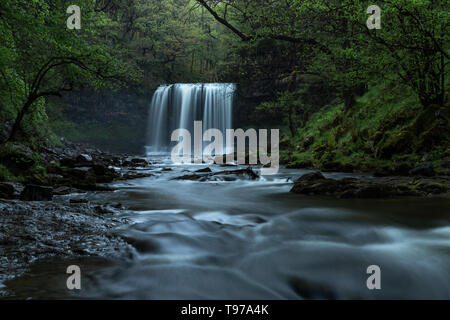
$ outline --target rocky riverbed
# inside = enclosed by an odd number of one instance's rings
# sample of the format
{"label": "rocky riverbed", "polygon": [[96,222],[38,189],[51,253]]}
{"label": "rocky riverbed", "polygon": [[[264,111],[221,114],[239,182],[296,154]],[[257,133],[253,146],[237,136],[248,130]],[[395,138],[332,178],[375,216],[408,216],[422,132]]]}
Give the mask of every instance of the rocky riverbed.
{"label": "rocky riverbed", "polygon": [[[132,249],[123,238],[113,233],[115,229],[126,224],[127,220],[117,216],[126,209],[119,203],[106,202],[101,200],[92,202],[85,199],[87,194],[111,192],[115,190],[107,184],[117,181],[152,176],[142,172],[142,168],[148,168],[150,164],[144,159],[125,154],[118,155],[105,152],[79,144],[65,142],[64,147],[39,149],[38,154],[41,164],[45,164],[45,173],[25,175],[17,182],[0,182],[0,291],[4,281],[17,277],[27,271],[32,263],[48,258],[103,257],[110,259],[115,258],[122,259],[131,255]],[[11,161],[16,161],[11,167],[18,172],[30,172],[29,167],[37,153],[22,145],[13,145],[9,151],[13,155]]]}
{"label": "rocky riverbed", "polygon": [[[78,144],[66,143],[65,147],[40,149],[39,156],[46,169],[44,173],[25,176],[24,180],[13,182],[0,182],[0,294],[2,282],[18,277],[28,271],[30,266],[47,259],[76,259],[82,257],[96,257],[126,261],[135,254],[153,250],[159,247],[137,237],[134,232],[132,236],[116,231],[130,224],[128,217],[134,217],[139,206],[152,208],[161,201],[160,206],[172,208],[176,200],[164,202],[165,198],[175,196],[177,188],[186,188],[187,194],[191,183],[199,184],[200,193],[213,192],[222,183],[230,183],[238,187],[266,180],[259,173],[258,168],[227,165],[195,166],[178,167],[152,159],[125,154],[112,154]],[[449,198],[450,177],[424,175],[389,177],[375,177],[371,175],[352,175],[334,174],[302,170],[289,170],[275,178],[280,185],[290,188],[289,201],[301,204],[300,195],[347,199],[352,198],[364,199],[401,198],[407,197],[420,198],[438,197]],[[137,178],[143,181],[155,181],[155,188],[152,193],[144,192],[142,198],[157,192],[162,194],[150,204],[137,205],[141,196],[130,202],[122,186]],[[15,154],[20,154],[19,169],[32,159],[32,152],[24,147],[15,145]],[[114,194],[116,189],[133,209],[128,210]],[[234,210],[246,212],[258,204],[255,202]],[[267,217],[251,216],[252,220],[263,224],[267,222]],[[200,195],[182,197],[195,203]],[[257,188],[274,188],[269,184],[262,184]],[[210,201],[204,198],[200,204]]]}
{"label": "rocky riverbed", "polygon": [[331,196],[341,198],[382,198],[405,197],[427,197],[434,196],[449,197],[450,183],[450,178],[446,176],[428,177],[400,177],[384,177],[354,178],[334,179],[326,178],[319,172],[314,172],[302,176],[295,181],[291,192],[299,194],[310,195]]}
{"label": "rocky riverbed", "polygon": [[28,202],[17,200],[0,200],[0,282],[16,277],[26,271],[30,264],[38,260],[50,257],[69,258],[80,256],[93,256],[113,258],[123,258],[130,254],[126,242],[112,233],[117,226],[128,223],[124,219],[116,218],[114,213],[117,209],[99,204],[85,203],[76,203],[67,199],[60,198],[50,202]]}

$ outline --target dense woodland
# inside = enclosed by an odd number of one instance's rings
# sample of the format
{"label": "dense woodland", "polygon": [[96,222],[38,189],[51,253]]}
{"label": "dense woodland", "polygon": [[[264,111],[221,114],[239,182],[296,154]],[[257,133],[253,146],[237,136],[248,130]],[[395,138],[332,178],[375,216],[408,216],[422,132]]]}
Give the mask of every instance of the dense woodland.
{"label": "dense woodland", "polygon": [[[35,0],[1,0],[0,8],[0,129],[2,141],[0,179],[21,179],[11,171],[11,159],[19,142],[36,150],[43,145],[50,146],[61,144],[60,138],[89,143],[116,151],[142,152],[147,122],[147,108],[153,92],[160,84],[198,82],[233,82],[239,84],[238,101],[235,112],[236,125],[242,127],[274,127],[282,129],[281,149],[283,162],[293,168],[318,168],[337,171],[367,171],[401,175],[421,164],[433,165],[438,173],[447,174],[450,166],[449,121],[449,33],[450,10],[445,0],[379,0],[375,2],[381,9],[381,29],[369,29],[367,25],[369,2],[354,0],[257,0],[81,0],[71,1]],[[81,30],[66,28],[67,8],[73,4],[80,6],[82,21]],[[36,158],[30,170],[45,171],[45,165]]]}

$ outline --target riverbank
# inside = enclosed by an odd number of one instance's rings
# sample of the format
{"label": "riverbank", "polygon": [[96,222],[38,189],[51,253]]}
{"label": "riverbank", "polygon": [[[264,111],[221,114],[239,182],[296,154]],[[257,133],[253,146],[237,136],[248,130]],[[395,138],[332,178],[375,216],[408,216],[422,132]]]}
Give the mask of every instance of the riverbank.
{"label": "riverbank", "polygon": [[[0,183],[0,277],[0,282],[19,277],[37,262],[47,259],[77,259],[81,257],[113,259],[124,261],[135,254],[152,252],[158,248],[150,240],[139,238],[137,234],[121,234],[116,231],[130,224],[129,216],[136,215],[135,210],[144,207],[154,208],[162,201],[164,207],[175,208],[179,200],[163,202],[193,182],[203,192],[214,192],[222,183],[229,184],[230,193],[234,184],[238,190],[244,185],[254,184],[270,192],[274,186],[263,181],[275,179],[277,188],[282,188],[281,199],[288,196],[294,207],[301,204],[305,195],[313,201],[319,201],[316,196],[324,196],[333,201],[344,201],[349,198],[364,199],[377,199],[410,197],[414,199],[436,197],[449,198],[450,180],[447,176],[426,177],[426,170],[423,176],[402,176],[378,177],[367,175],[324,174],[310,170],[282,169],[283,174],[272,177],[261,177],[257,167],[249,168],[231,165],[175,166],[166,161],[162,163],[160,159],[151,159],[124,154],[118,155],[105,152],[82,145],[67,143],[66,147],[40,149],[39,162],[44,168],[40,173],[26,174],[14,181]],[[133,185],[134,181],[152,181],[152,191],[143,190],[142,197],[153,197],[149,203],[140,204],[140,197],[130,202],[124,193],[128,184]],[[267,223],[267,216],[246,215],[237,224],[255,226]],[[36,159],[36,155],[27,153],[25,147],[15,145],[15,155],[21,153],[21,159]],[[183,198],[192,200],[194,206],[205,201],[197,192]],[[243,212],[252,212],[257,204],[249,202],[238,209]],[[272,198],[264,200],[274,204],[280,201]],[[23,173],[36,171],[31,167]],[[224,225],[238,221],[231,220]],[[123,197],[128,203],[122,204]],[[26,161],[17,163],[22,166]],[[217,210],[223,209],[218,205]]]}
{"label": "riverbank", "polygon": [[[132,255],[132,247],[121,237],[114,233],[117,227],[125,225],[128,221],[118,216],[126,210],[120,203],[102,200],[105,193],[113,193],[115,189],[108,185],[112,182],[136,178],[147,177],[152,175],[141,171],[150,165],[145,159],[126,154],[112,154],[84,145],[64,141],[61,147],[43,147],[35,150],[20,144],[5,144],[1,152],[3,167],[8,169],[7,181],[0,181],[0,296],[3,282],[21,276],[34,263],[48,258],[55,259],[70,259],[86,257],[95,257],[109,259],[126,259]],[[96,201],[87,201],[88,195],[100,194]]]}
{"label": "riverbank", "polygon": [[299,194],[310,195],[332,196],[340,198],[357,198],[361,199],[376,198],[415,197],[441,197],[450,198],[450,177],[446,176],[437,176],[432,178],[423,176],[415,177],[405,177],[397,176],[385,177],[355,178],[335,179],[325,178],[319,171],[302,176],[295,181],[291,192]]}

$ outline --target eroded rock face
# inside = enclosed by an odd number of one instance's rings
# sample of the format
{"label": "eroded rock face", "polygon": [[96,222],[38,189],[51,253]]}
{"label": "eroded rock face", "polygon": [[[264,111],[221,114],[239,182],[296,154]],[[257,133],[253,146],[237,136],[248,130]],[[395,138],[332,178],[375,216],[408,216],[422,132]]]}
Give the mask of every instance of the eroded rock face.
{"label": "eroded rock face", "polygon": [[409,196],[411,197],[447,194],[450,188],[450,179],[445,177],[438,179],[417,179],[410,177],[390,177],[371,179],[360,179],[348,178],[340,180],[330,179],[325,178],[320,172],[314,172],[303,176],[294,182],[291,192],[306,195],[317,195],[332,196],[342,198],[384,198]]}

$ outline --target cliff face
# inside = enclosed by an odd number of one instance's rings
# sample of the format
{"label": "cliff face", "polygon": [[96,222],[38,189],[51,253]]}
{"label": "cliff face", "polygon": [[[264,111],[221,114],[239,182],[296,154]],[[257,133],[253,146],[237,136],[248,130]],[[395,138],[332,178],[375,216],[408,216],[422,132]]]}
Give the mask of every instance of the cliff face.
{"label": "cliff face", "polygon": [[77,142],[89,143],[108,150],[119,152],[141,153],[144,149],[147,126],[149,102],[152,92],[144,93],[137,89],[126,89],[115,92],[107,90],[94,91],[90,90],[80,90],[65,95],[58,103],[63,111],[57,115],[58,119],[53,119],[53,128],[56,134],[63,136],[70,140]]}

